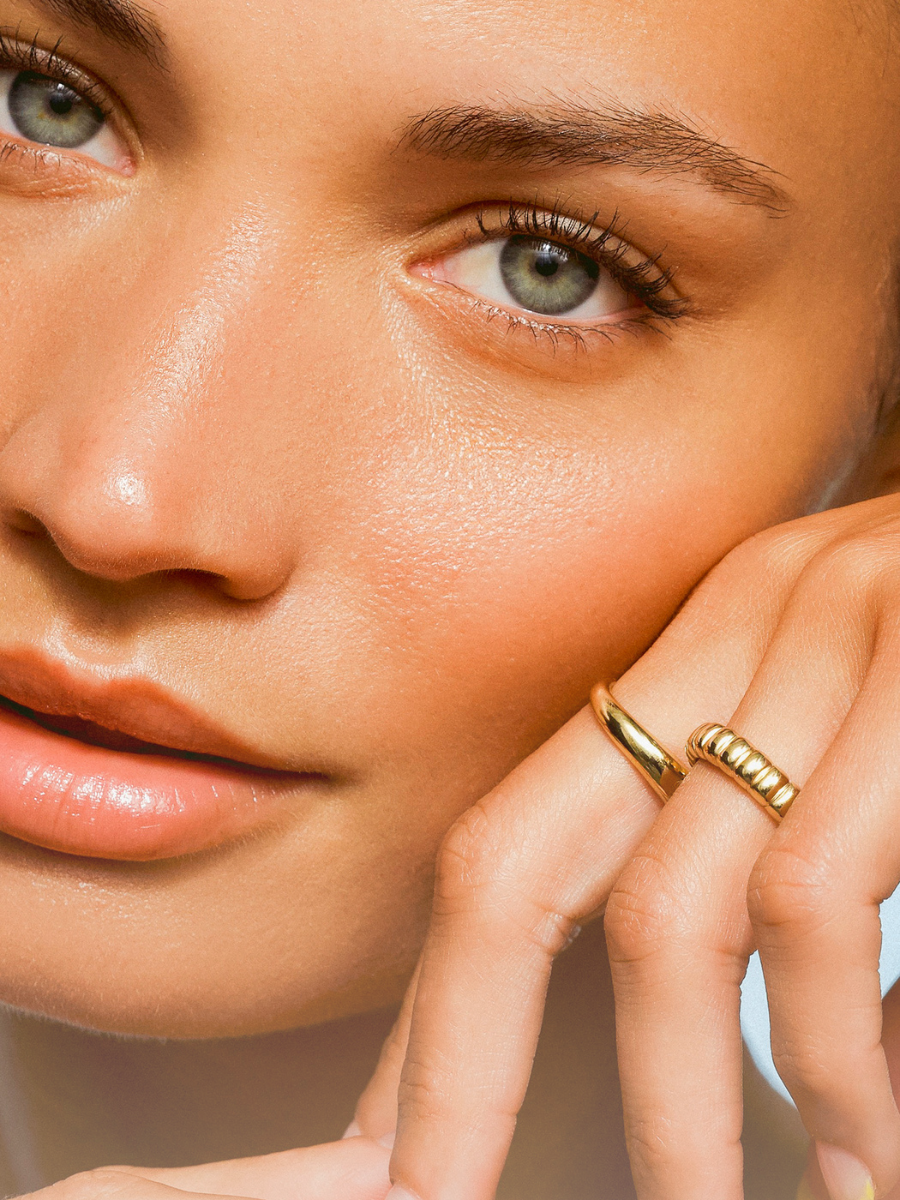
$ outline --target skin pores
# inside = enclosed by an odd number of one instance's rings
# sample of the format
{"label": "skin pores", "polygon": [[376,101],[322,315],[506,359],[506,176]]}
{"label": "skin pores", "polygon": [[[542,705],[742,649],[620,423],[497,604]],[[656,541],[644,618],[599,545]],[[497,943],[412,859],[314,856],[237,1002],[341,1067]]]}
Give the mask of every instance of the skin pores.
{"label": "skin pores", "polygon": [[[615,675],[647,645],[705,570],[747,535],[859,489],[891,374],[893,254],[898,232],[896,73],[888,30],[839,2],[567,4],[442,4],[364,0],[346,7],[206,0],[146,4],[167,42],[166,65],[38,5],[0,0],[0,25],[95,74],[110,91],[121,156],[98,164],[73,151],[35,157],[18,145],[0,160],[2,449],[0,453],[0,693],[9,694],[10,662],[26,648],[90,686],[131,679],[184,703],[260,763],[305,774],[260,821],[188,856],[112,861],[0,840],[1,999],[99,1028],[185,1037],[272,1030],[395,999],[424,930],[435,849],[448,825],[583,704],[594,681]],[[564,321],[524,320],[448,280],[443,265],[513,206],[614,228],[627,249],[668,275],[682,315],[652,320],[643,308],[567,333]],[[745,193],[680,142],[680,163],[640,160],[640,121],[630,162],[509,147],[417,143],[403,134],[421,116],[481,109],[551,124],[561,113],[675,115],[748,163]]]}

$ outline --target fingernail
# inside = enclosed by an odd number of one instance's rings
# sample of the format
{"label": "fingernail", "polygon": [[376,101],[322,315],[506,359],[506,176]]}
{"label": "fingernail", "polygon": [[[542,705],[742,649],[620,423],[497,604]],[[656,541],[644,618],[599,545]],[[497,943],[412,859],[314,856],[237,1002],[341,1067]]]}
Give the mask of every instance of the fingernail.
{"label": "fingernail", "polygon": [[853,1155],[842,1149],[826,1143],[818,1142],[815,1147],[822,1175],[832,1200],[875,1200],[875,1191],[873,1180],[866,1166]]}
{"label": "fingernail", "polygon": [[361,1136],[362,1132],[358,1122],[354,1119],[348,1126],[343,1135],[341,1140]]}
{"label": "fingernail", "polygon": [[419,1200],[412,1193],[401,1187],[395,1184],[388,1193],[385,1200]]}
{"label": "fingernail", "polygon": [[392,1130],[376,1139],[378,1143],[387,1148],[392,1150],[396,1139],[396,1131]]}

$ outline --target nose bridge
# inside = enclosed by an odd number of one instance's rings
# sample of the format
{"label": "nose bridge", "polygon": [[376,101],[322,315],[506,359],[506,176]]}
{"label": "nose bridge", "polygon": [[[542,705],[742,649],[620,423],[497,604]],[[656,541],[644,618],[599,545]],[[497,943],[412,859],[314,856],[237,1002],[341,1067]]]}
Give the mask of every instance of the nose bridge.
{"label": "nose bridge", "polygon": [[266,473],[250,469],[253,448],[247,440],[259,394],[248,388],[261,296],[269,270],[264,251],[274,247],[264,210],[247,203],[215,228],[197,228],[200,218],[167,241],[160,256],[134,282],[123,313],[98,325],[86,338],[96,367],[81,375],[87,395],[42,385],[42,397],[12,434],[0,457],[0,495],[5,509],[26,513],[43,526],[71,564],[86,573],[122,580],[151,572],[185,569],[215,575],[232,595],[247,597],[267,595],[293,567],[285,522],[279,519],[277,495],[267,494]]}
{"label": "nose bridge", "polygon": [[239,335],[264,281],[264,245],[268,239],[270,254],[276,249],[278,239],[262,208],[250,202],[211,236],[192,229],[170,245],[166,261],[190,255],[196,264],[185,282],[183,269],[175,265],[160,272],[164,291],[168,280],[177,280],[174,297],[164,300],[165,315],[151,334],[151,351],[142,356],[146,391],[152,391],[158,404],[170,409],[198,403],[208,394],[217,374],[224,374],[225,360],[243,352],[226,333]]}

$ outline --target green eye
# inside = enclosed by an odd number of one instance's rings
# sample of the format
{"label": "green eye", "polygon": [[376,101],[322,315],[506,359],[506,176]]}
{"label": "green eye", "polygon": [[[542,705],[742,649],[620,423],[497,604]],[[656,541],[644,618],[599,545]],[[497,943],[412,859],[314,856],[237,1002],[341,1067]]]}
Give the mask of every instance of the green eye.
{"label": "green eye", "polygon": [[[26,139],[44,145],[66,149],[77,149],[85,146],[95,138],[105,125],[105,117],[93,104],[66,83],[31,71],[22,71],[12,77],[5,98],[10,121],[16,132]],[[13,73],[5,72],[7,79]]]}
{"label": "green eye", "polygon": [[482,228],[486,240],[473,242],[430,265],[428,276],[455,286],[505,309],[560,319],[567,323],[585,320],[604,320],[633,310],[641,304],[601,262],[560,241],[530,233],[514,233],[504,237],[493,237]]}
{"label": "green eye", "polygon": [[499,264],[502,280],[515,303],[528,310],[543,315],[562,315],[577,309],[591,297],[598,285],[600,270],[598,263],[575,250],[551,241],[517,234],[506,240],[499,258]]}
{"label": "green eye", "polygon": [[0,65],[0,161],[3,161],[4,134],[44,147],[49,147],[61,152],[76,151],[81,159],[91,159],[124,175],[134,174],[135,165],[129,146],[118,131],[118,122],[106,114],[117,111],[112,101],[107,109],[105,86],[85,75],[85,87],[79,85],[82,74],[77,68],[65,64],[65,71],[71,71],[71,78],[63,78],[62,66],[58,77],[35,70]]}

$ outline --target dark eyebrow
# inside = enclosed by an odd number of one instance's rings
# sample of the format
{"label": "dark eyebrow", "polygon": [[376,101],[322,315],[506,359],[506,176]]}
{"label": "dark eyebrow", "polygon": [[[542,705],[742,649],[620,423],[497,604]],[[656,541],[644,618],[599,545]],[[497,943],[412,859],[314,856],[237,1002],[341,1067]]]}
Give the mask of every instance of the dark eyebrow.
{"label": "dark eyebrow", "polygon": [[401,134],[400,145],[415,152],[451,159],[510,162],[537,167],[571,166],[597,164],[630,166],[638,171],[700,177],[706,185],[745,204],[758,205],[780,215],[789,205],[787,194],[775,183],[775,172],[763,164],[747,158],[675,116],[656,112],[644,113],[621,108],[608,108],[598,111],[576,104],[560,104],[538,109],[499,109],[463,106],[434,109],[412,119]]}
{"label": "dark eyebrow", "polygon": [[133,0],[32,0],[33,4],[73,24],[94,30],[107,39],[139,53],[157,66],[164,66],[166,45],[162,30],[153,16]]}

